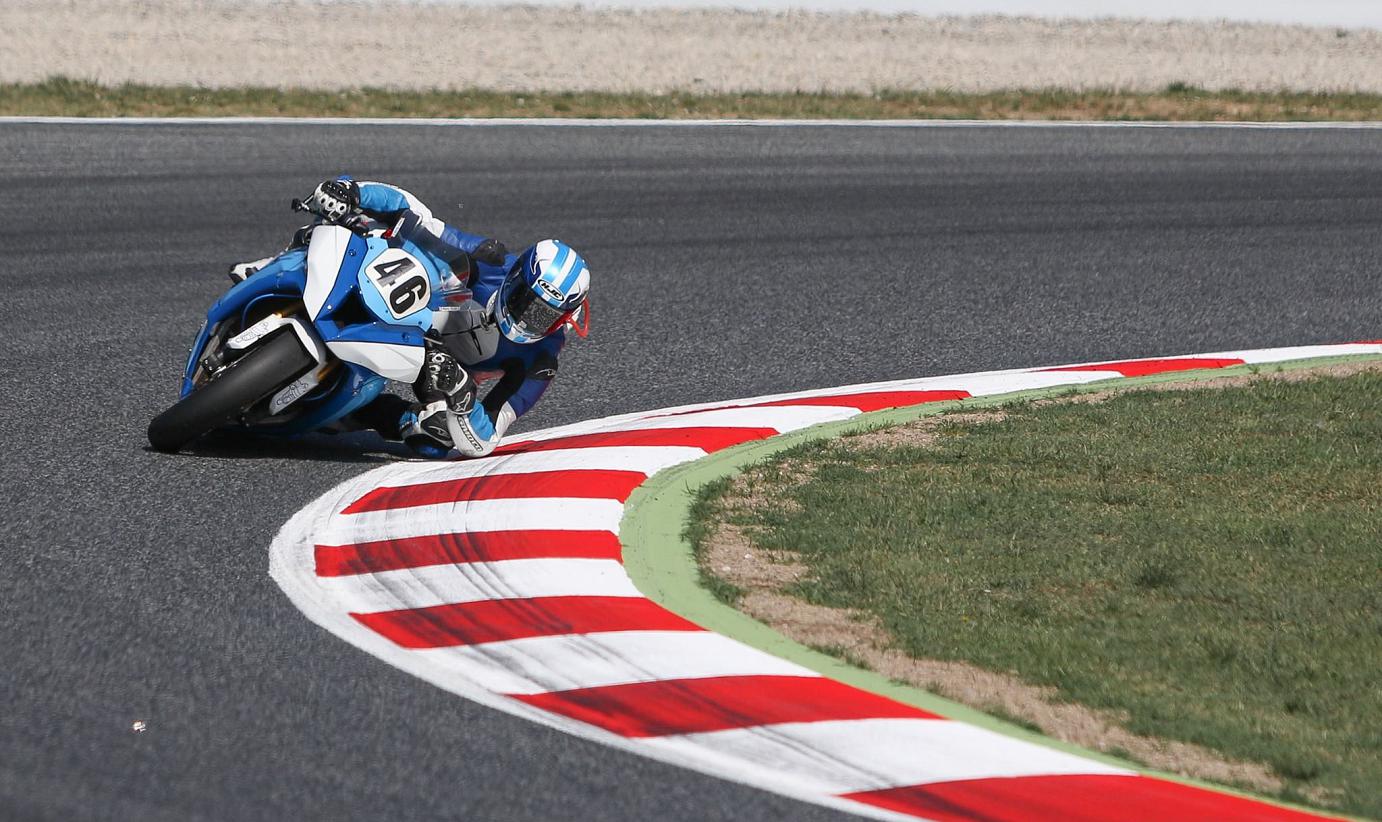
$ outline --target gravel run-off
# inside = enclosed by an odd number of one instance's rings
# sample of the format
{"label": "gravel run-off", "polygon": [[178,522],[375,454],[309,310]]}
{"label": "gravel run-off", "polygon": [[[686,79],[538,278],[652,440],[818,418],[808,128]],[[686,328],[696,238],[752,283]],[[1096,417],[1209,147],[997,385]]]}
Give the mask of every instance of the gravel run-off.
{"label": "gravel run-off", "polygon": [[341,89],[359,87],[573,91],[666,92],[949,90],[971,92],[1025,88],[1157,90],[1177,81],[1213,89],[1382,92],[1382,31],[1257,24],[1041,19],[990,16],[942,17],[853,13],[584,9],[580,7],[482,7],[401,0],[349,3],[194,0],[8,0],[0,5],[0,82],[31,82],[58,75],[113,84],[127,81],[159,85],[254,86]]}

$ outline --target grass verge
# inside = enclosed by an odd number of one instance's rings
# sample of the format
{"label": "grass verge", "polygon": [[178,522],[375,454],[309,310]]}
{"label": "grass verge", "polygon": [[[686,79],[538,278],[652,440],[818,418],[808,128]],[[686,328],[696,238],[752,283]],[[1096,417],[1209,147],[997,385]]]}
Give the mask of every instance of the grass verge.
{"label": "grass verge", "polygon": [[[1375,482],[1382,465],[1382,373],[1372,372],[1300,382],[1262,380],[1247,387],[1124,394],[1102,401],[1012,406],[984,422],[945,422],[927,444],[871,445],[868,437],[803,446],[777,455],[758,475],[775,485],[755,492],[781,504],[732,508],[727,520],[748,528],[760,549],[792,552],[811,572],[793,591],[808,602],[861,611],[876,616],[900,648],[917,657],[966,661],[1057,688],[1062,698],[1125,715],[1131,731],[1206,746],[1233,758],[1267,763],[1284,783],[1283,798],[1382,817],[1382,693],[1374,684],[1381,652],[1382,499]],[[695,514],[703,521],[722,515],[728,485],[708,487]]]}
{"label": "grass verge", "polygon": [[404,91],[375,88],[340,91],[258,88],[214,89],[189,86],[105,85],[57,77],[36,84],[0,84],[0,115],[120,117],[199,116],[378,117],[540,117],[678,119],[928,119],[1196,121],[1351,121],[1382,120],[1382,95],[1287,92],[1208,91],[1178,83],[1154,93],[1104,91],[1026,90],[972,94],[944,91],[885,91],[874,94],[786,93],[704,94],[689,93],[651,94],[584,92]]}

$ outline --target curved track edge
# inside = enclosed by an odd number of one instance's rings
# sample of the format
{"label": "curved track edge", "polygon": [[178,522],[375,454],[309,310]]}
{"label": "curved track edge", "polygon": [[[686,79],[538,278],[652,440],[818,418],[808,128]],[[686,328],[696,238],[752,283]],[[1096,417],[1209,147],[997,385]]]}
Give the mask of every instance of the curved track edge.
{"label": "curved track edge", "polygon": [[[667,570],[673,566],[685,512],[647,500],[674,499],[691,474],[660,475],[654,489],[638,490],[649,478],[719,451],[826,424],[869,425],[920,414],[916,407],[1011,398],[1015,392],[1098,388],[1203,368],[1262,367],[1323,357],[1382,356],[1382,341],[1005,371],[889,382],[664,409],[584,422],[528,434],[481,461],[394,464],[342,483],[299,512],[281,530],[270,548],[270,574],[311,621],[380,659],[461,697],[574,735],[683,767],[860,815],[889,819],[1076,819],[1145,818],[1303,820],[1329,817],[1145,774],[1124,764],[1011,733],[953,706],[852,682],[860,673],[804,665],[797,651],[754,647],[753,631],[740,625],[734,639],[706,628],[730,616],[692,605],[693,620],[677,610]],[[765,454],[747,448],[714,465],[728,469]]]}

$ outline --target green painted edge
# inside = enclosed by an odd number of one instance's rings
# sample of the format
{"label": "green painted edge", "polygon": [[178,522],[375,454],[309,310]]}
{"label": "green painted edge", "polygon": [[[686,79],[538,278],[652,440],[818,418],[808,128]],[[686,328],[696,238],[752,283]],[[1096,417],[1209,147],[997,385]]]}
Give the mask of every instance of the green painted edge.
{"label": "green painted edge", "polygon": [[1326,357],[1104,380],[1075,385],[1044,388],[867,413],[736,446],[657,473],[629,496],[620,525],[624,567],[638,589],[652,600],[699,625],[842,682],[960,721],[1009,736],[1139,773],[1341,819],[1362,820],[1213,783],[1156,770],[1045,736],[912,686],[902,684],[797,643],[719,600],[699,583],[699,570],[690,544],[682,535],[699,488],[791,447],[956,411],[988,408],[1016,402],[1168,383],[1277,372],[1352,362],[1382,361],[1382,354],[1363,354]]}

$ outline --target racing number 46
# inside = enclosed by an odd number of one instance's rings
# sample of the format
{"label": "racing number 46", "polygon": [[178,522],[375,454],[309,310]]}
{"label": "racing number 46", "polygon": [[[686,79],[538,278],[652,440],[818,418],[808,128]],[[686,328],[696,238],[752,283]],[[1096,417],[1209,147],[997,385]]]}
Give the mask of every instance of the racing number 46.
{"label": "racing number 46", "polygon": [[429,281],[424,272],[416,271],[417,267],[413,260],[406,258],[396,258],[377,262],[370,270],[371,277],[384,296],[390,310],[395,317],[400,318],[409,314],[426,303],[430,295]]}

